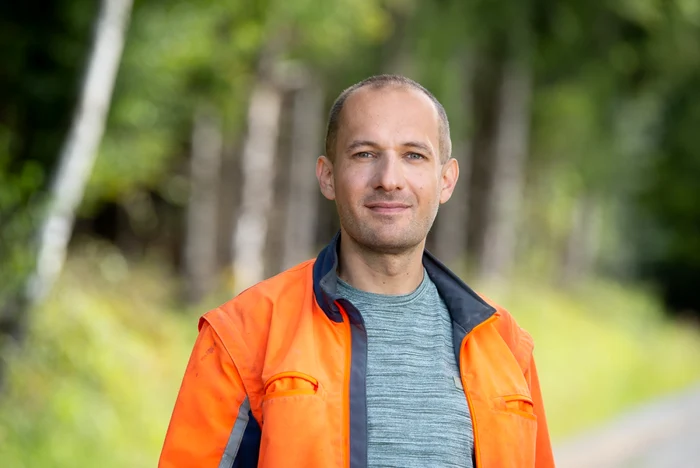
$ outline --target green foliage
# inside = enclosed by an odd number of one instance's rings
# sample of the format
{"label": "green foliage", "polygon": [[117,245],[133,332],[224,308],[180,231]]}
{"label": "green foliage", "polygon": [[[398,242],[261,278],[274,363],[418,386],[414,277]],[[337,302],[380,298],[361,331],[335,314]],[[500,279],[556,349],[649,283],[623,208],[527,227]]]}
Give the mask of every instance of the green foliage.
{"label": "green foliage", "polygon": [[[104,139],[85,197],[83,213],[87,215],[103,201],[120,201],[129,191],[145,188],[160,192],[178,176],[177,169],[189,150],[192,117],[197,105],[203,102],[216,106],[223,117],[227,142],[239,138],[246,110],[248,94],[254,81],[261,56],[268,53],[280,60],[301,61],[317,67],[331,69],[347,60],[355,50],[355,45],[373,44],[384,38],[386,19],[384,12],[374,0],[355,0],[346,2],[289,1],[273,1],[255,6],[234,2],[160,2],[136,4]],[[167,199],[168,193],[160,193]]]}
{"label": "green foliage", "polygon": [[48,301],[33,317],[29,340],[7,356],[11,365],[8,384],[0,400],[0,465],[17,468],[43,466],[62,467],[124,467],[155,466],[179,384],[196,331],[196,316],[171,313],[172,280],[159,268],[133,268],[113,249],[92,245],[71,261],[60,283]]}
{"label": "green foliage", "polygon": [[219,56],[221,49],[216,32],[228,12],[222,5],[211,2],[198,5],[196,12],[187,3],[179,2],[172,5],[161,3],[145,4],[136,9],[125,49],[105,136],[87,191],[84,210],[88,211],[103,200],[116,201],[132,190],[144,187],[156,189],[170,177],[174,160],[186,153],[189,139],[189,127],[195,103],[205,95],[208,99],[216,99],[227,89],[241,84],[248,71],[245,66],[230,69],[238,57],[234,56],[222,61]]}
{"label": "green foliage", "polygon": [[666,151],[654,154],[649,175],[644,178],[638,193],[639,204],[637,222],[634,226],[640,234],[634,239],[645,274],[660,284],[666,300],[678,310],[698,309],[697,288],[700,281],[700,238],[698,234],[700,223],[700,148],[698,133],[700,126],[700,73],[690,77],[672,93],[665,106],[659,137]]}
{"label": "green foliage", "polygon": [[39,164],[31,160],[21,164],[18,174],[11,177],[7,168],[10,161],[2,140],[4,135],[0,134],[0,223],[2,227],[0,234],[0,262],[3,266],[0,270],[0,304],[21,288],[24,280],[33,266],[33,256],[28,244],[28,240],[33,233],[34,227],[37,223],[35,217],[39,211],[40,201],[32,196],[43,183],[43,171]]}
{"label": "green foliage", "polygon": [[96,9],[96,3],[83,0],[50,2],[38,16],[34,7],[27,4],[0,4],[0,40],[3,63],[0,75],[0,323],[7,319],[5,305],[10,297],[16,297],[33,265],[33,247],[32,242],[45,201],[41,193],[47,186],[65,134],[78,89],[79,76],[83,68],[83,59],[90,45],[90,28]]}

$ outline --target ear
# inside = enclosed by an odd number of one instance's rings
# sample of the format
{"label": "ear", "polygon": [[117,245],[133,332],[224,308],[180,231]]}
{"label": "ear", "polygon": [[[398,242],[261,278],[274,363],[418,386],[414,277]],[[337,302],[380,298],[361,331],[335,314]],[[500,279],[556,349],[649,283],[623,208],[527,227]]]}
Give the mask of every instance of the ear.
{"label": "ear", "polygon": [[443,166],[441,170],[441,181],[442,185],[440,195],[440,203],[442,204],[448,201],[451,197],[459,177],[459,168],[458,161],[451,157]]}
{"label": "ear", "polygon": [[329,200],[335,200],[335,193],[333,171],[333,163],[325,156],[321,156],[317,159],[316,170],[316,174],[322,194]]}

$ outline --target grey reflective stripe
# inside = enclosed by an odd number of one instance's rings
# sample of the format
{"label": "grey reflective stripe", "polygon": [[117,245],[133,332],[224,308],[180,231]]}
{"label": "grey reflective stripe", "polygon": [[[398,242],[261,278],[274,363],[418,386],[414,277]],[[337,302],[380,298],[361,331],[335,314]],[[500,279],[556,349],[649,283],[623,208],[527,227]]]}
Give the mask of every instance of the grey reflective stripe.
{"label": "grey reflective stripe", "polygon": [[367,334],[361,313],[346,299],[338,299],[337,303],[344,309],[347,315],[351,332],[351,363],[349,389],[350,423],[350,468],[368,468],[368,444],[367,421],[366,386],[367,356]]}
{"label": "grey reflective stripe", "polygon": [[238,415],[231,432],[220,463],[218,468],[231,468],[238,452],[246,428],[249,421],[250,402],[247,396],[246,396],[239,409]]}
{"label": "grey reflective stripe", "polygon": [[350,468],[368,468],[368,444],[367,421],[366,390],[367,346],[367,335],[363,324],[351,323],[351,337],[352,341],[351,348],[350,405]]}

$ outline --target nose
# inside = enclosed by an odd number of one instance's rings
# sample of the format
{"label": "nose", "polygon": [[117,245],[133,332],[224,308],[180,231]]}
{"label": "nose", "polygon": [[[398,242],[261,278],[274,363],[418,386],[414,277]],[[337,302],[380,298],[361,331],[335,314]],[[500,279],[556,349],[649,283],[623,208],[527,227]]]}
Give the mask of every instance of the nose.
{"label": "nose", "polygon": [[382,155],[382,156],[377,163],[375,182],[375,189],[381,189],[388,192],[402,189],[404,185],[404,178],[403,167],[399,158],[390,152],[389,152]]}

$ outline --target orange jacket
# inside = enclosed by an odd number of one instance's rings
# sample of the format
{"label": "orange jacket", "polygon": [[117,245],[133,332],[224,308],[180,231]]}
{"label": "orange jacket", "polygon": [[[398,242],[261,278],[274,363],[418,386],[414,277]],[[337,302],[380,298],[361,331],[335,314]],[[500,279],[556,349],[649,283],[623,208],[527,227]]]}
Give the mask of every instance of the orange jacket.
{"label": "orange jacket", "polygon": [[[314,260],[308,261],[255,286],[200,318],[198,337],[181,386],[160,459],[159,468],[184,467],[213,468],[247,467],[362,468],[367,466],[366,370],[367,338],[361,315],[349,302],[336,296],[337,238]],[[426,251],[423,264],[452,315],[455,351],[472,419],[475,441],[474,456],[477,468],[546,468],[554,465],[537,375],[532,354],[532,339],[505,310],[487,303]]]}

